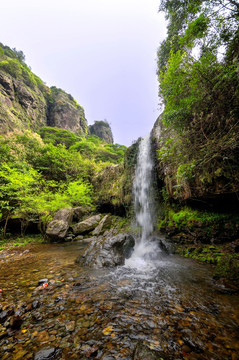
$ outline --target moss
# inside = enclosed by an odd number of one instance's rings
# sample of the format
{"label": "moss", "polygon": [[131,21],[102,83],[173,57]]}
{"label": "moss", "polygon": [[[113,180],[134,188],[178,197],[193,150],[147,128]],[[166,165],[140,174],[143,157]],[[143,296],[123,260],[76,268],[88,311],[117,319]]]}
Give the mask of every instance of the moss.
{"label": "moss", "polygon": [[210,242],[211,238],[218,239],[222,239],[229,237],[237,237],[239,234],[239,216],[236,215],[198,210],[193,209],[187,206],[180,206],[165,204],[158,220],[158,229],[161,231],[166,231],[172,234],[176,234],[182,232],[203,242]]}
{"label": "moss", "polygon": [[239,279],[239,253],[230,253],[225,245],[212,246],[208,245],[200,246],[186,246],[180,245],[177,250],[177,253],[184,257],[193,259],[201,262],[205,262],[210,264],[215,265],[213,276],[216,280],[217,279],[225,278],[229,280],[238,281]]}
{"label": "moss", "polygon": [[224,278],[235,281],[239,280],[239,257],[235,255],[228,254],[228,255],[222,257],[217,260],[217,264],[214,273],[214,278],[217,279]]}

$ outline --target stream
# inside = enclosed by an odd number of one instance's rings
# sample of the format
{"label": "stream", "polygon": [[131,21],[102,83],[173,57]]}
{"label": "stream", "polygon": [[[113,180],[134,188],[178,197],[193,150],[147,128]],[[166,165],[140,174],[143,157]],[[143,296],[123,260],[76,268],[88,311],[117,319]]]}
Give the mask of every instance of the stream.
{"label": "stream", "polygon": [[[211,267],[186,259],[160,252],[155,261],[140,263],[140,268],[132,266],[132,262],[116,269],[84,269],[75,264],[76,256],[84,250],[84,244],[70,243],[65,245],[51,244],[44,244],[33,246],[28,246],[26,250],[16,249],[6,252],[0,259],[1,269],[0,273],[1,305],[4,310],[14,308],[21,316],[23,321],[20,329],[12,329],[7,326],[8,319],[0,326],[0,359],[101,359],[105,360],[126,359],[238,359],[239,347],[239,318],[238,295],[227,294],[213,281]],[[38,281],[43,278],[48,279],[48,287],[38,286]]]}

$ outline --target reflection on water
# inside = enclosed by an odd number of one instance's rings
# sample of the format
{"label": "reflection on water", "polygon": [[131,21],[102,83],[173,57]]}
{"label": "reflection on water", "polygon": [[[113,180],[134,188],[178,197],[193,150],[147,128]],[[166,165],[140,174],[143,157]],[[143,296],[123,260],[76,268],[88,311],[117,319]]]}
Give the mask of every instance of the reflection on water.
{"label": "reflection on water", "polygon": [[[37,310],[37,315],[30,310],[25,313],[22,328],[14,332],[14,339],[10,333],[12,347],[8,348],[7,337],[0,340],[0,357],[7,355],[6,359],[13,359],[20,346],[29,356],[45,344],[61,350],[61,355],[56,359],[105,359],[133,359],[133,354],[138,343],[145,344],[161,358],[178,359],[237,359],[239,347],[238,336],[239,321],[238,296],[221,294],[212,279],[210,267],[172,255],[168,255],[159,249],[153,261],[148,258],[137,257],[137,253],[122,267],[114,269],[93,270],[80,268],[74,261],[83,248],[78,244],[64,245],[41,245],[22,255],[20,253],[12,257],[1,258],[0,288],[4,289],[1,300],[2,307],[13,304],[19,308],[36,300],[41,304]],[[49,278],[49,287],[45,291],[36,285],[41,278]]]}

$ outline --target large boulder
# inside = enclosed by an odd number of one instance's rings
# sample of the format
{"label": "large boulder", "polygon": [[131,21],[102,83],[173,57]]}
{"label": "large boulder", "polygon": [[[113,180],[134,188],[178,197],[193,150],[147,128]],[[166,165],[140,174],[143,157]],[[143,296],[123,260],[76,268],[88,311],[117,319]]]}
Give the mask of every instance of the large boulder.
{"label": "large boulder", "polygon": [[72,222],[73,214],[73,208],[69,207],[70,208],[65,208],[58,211],[55,215],[52,220],[48,225],[47,227],[46,234],[49,239],[53,241],[60,241],[64,240],[65,237],[70,226]]}
{"label": "large boulder", "polygon": [[74,213],[73,214],[73,222],[79,222],[83,217],[84,216],[89,213],[91,212],[91,207],[87,206],[83,207],[84,206],[80,206],[73,208]]}
{"label": "large boulder", "polygon": [[124,265],[126,259],[130,257],[132,253],[135,242],[134,238],[130,235],[126,233],[120,234],[110,237],[104,238],[106,237],[96,238],[91,241],[83,255],[81,255],[77,258],[76,262],[83,266],[90,266],[96,268],[109,267],[113,267],[121,265]]}
{"label": "large boulder", "polygon": [[92,216],[74,225],[72,228],[75,235],[83,234],[91,231],[96,228],[101,218],[100,215],[94,215],[96,216]]}
{"label": "large boulder", "polygon": [[92,235],[97,236],[101,235],[112,223],[112,219],[110,215],[108,214],[104,216],[92,233]]}

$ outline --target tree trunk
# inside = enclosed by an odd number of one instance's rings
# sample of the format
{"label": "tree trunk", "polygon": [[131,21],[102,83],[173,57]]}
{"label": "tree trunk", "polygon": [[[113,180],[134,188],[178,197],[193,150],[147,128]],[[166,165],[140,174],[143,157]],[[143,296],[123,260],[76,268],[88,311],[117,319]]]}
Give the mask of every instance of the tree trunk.
{"label": "tree trunk", "polygon": [[8,221],[10,217],[10,211],[7,215],[4,226],[3,230],[2,239],[4,240],[5,239],[7,227]]}

